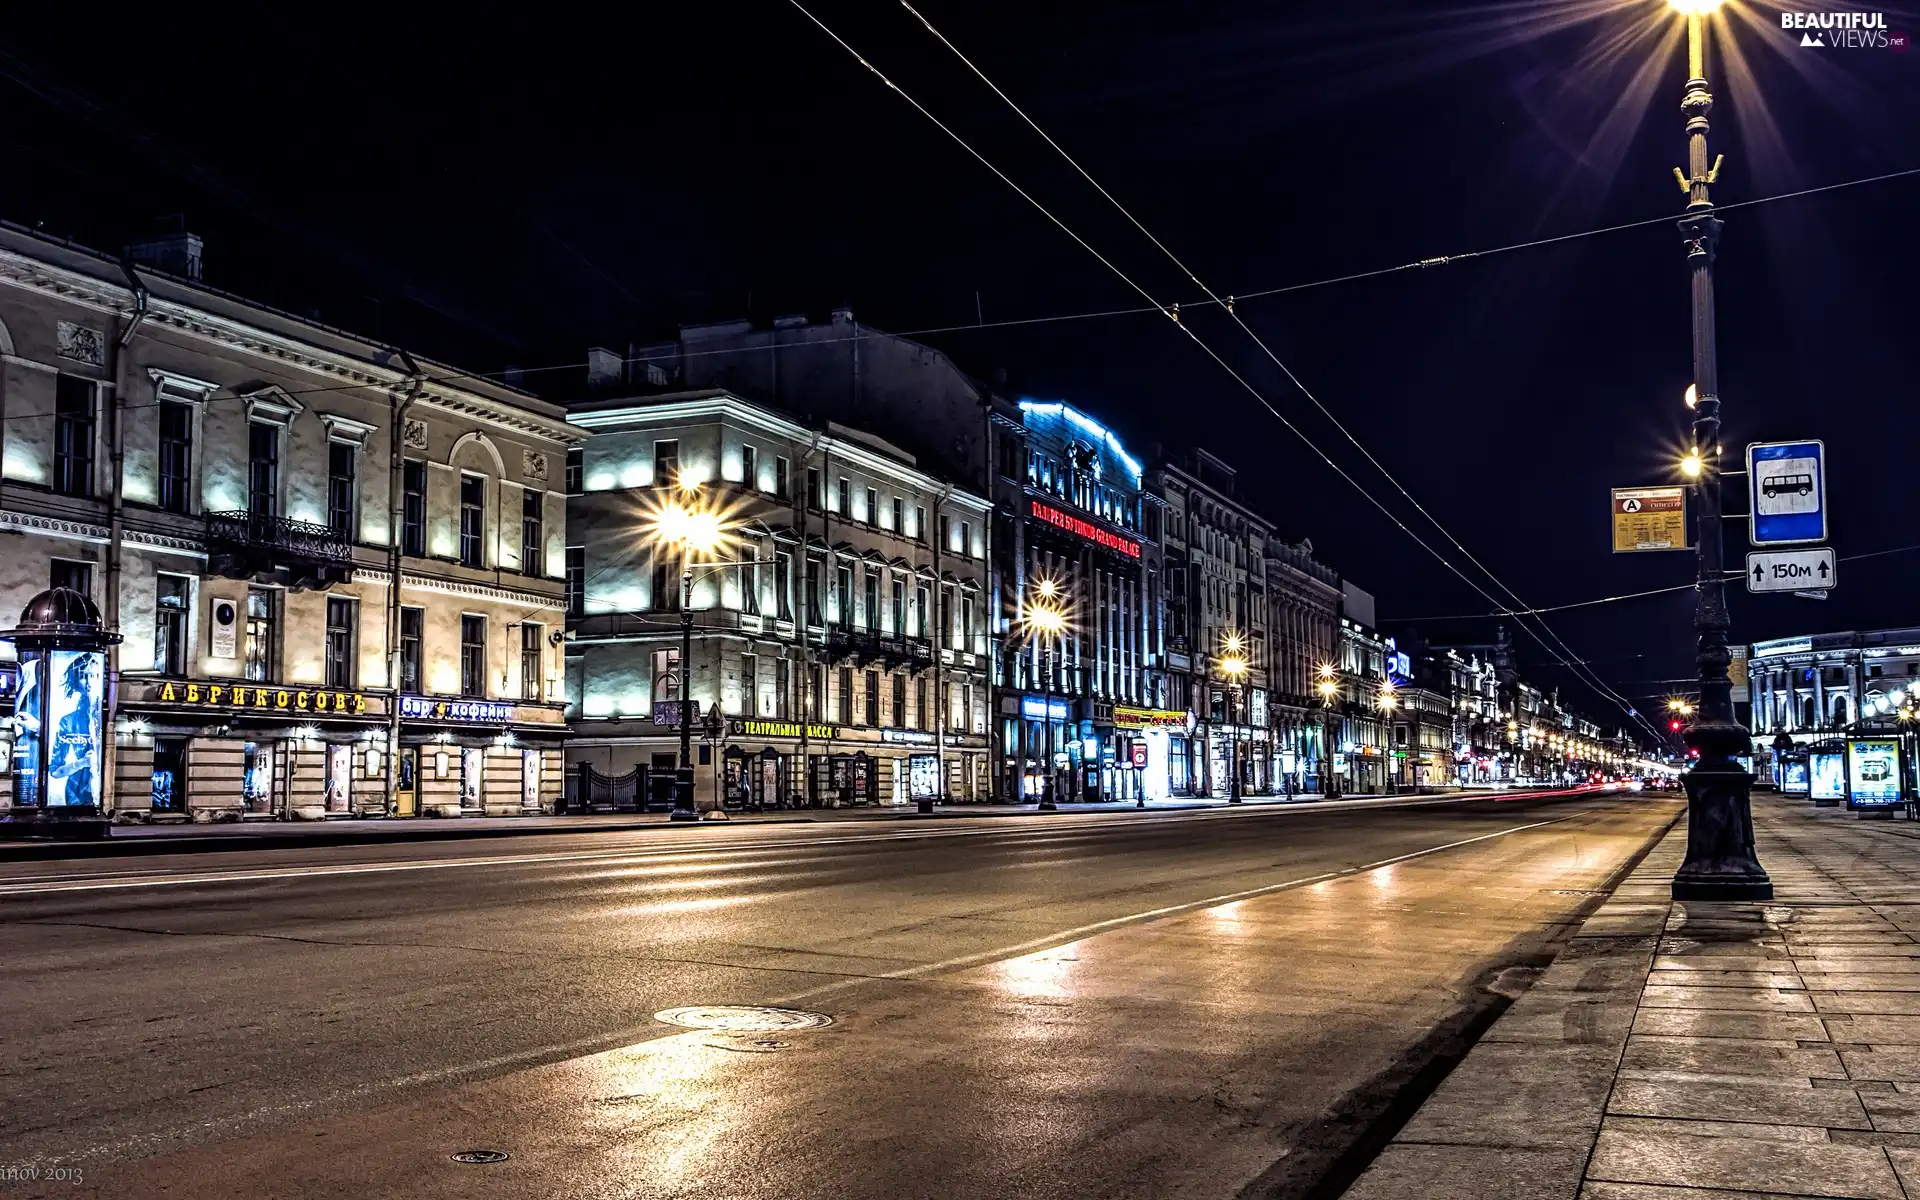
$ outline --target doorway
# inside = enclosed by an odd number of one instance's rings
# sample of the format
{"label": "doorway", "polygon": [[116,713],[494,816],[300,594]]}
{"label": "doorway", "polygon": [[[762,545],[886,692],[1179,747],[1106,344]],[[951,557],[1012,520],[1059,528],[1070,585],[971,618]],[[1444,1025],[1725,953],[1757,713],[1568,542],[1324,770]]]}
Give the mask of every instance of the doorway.
{"label": "doorway", "polygon": [[151,810],[156,813],[181,813],[185,811],[186,793],[185,754],[186,739],[174,738],[154,738],[153,746]]}
{"label": "doorway", "polygon": [[401,747],[396,763],[395,811],[397,817],[416,817],[419,811],[418,794],[419,750],[418,746]]}

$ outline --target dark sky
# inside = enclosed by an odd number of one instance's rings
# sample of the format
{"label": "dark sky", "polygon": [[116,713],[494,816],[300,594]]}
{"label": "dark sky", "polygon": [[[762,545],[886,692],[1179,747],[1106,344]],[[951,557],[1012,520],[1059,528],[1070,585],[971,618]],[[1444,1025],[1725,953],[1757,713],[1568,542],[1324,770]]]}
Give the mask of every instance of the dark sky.
{"label": "dark sky", "polygon": [[[64,10],[21,10],[2,38],[0,215],[109,249],[178,213],[207,240],[208,282],[478,370],[580,363],[585,346],[656,337],[684,321],[853,307],[862,321],[901,331],[968,323],[987,322],[1134,307],[1140,298],[781,0],[679,6],[526,6],[453,22],[395,7],[154,9],[115,15],[112,35],[77,37]],[[922,10],[1215,290],[1239,294],[1678,213],[1683,62],[1665,2],[960,4],[931,0]],[[1685,265],[1676,230],[1667,223],[1239,303],[1235,310],[1447,529],[1531,605],[1558,604],[1686,582],[1690,555],[1608,553],[1608,487],[1665,482],[1684,436],[1689,337]],[[1843,557],[1919,543],[1913,468],[1920,177],[1730,211],[1718,277],[1726,445],[1803,436],[1827,439],[1835,547]],[[968,368],[1107,416],[1136,450],[1198,442],[1240,466],[1246,495],[1380,600],[1382,618],[1423,618],[1491,607],[1382,516],[1162,316],[1148,314],[926,336]],[[1766,4],[1726,21],[1739,53],[1715,55],[1715,149],[1728,155],[1714,198],[1726,204],[1920,165],[1920,52],[1801,48]],[[1199,290],[1101,200],[898,5],[808,3],[820,17],[1161,301],[1199,299]],[[1553,627],[1630,696],[1653,696],[1690,671],[1689,592],[1557,614]],[[1842,564],[1840,590],[1826,602],[1732,595],[1736,639],[1913,623],[1920,551]],[[1221,314],[1188,312],[1193,328],[1365,486],[1465,570],[1470,568]],[[1419,622],[1435,640],[1489,638],[1491,622]],[[1565,678],[1529,645],[1532,673],[1548,684]],[[1888,25],[1920,30],[1920,18],[1889,9]]]}

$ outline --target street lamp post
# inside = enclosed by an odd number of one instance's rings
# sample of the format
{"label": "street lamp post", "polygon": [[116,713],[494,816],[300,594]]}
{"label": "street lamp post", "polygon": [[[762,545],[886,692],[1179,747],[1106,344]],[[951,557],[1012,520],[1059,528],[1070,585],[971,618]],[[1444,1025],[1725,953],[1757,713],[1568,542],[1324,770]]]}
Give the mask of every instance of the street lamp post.
{"label": "street lamp post", "polygon": [[1316,688],[1322,700],[1321,721],[1320,760],[1322,782],[1321,791],[1323,799],[1334,799],[1338,796],[1336,779],[1333,772],[1330,739],[1331,712],[1338,690],[1338,686],[1334,676],[1334,667],[1330,664],[1323,664],[1318,667]]}
{"label": "street lamp post", "polygon": [[1023,606],[1021,620],[1030,639],[1039,639],[1042,672],[1044,785],[1038,807],[1039,811],[1056,811],[1058,806],[1055,794],[1055,768],[1053,756],[1052,680],[1053,652],[1059,637],[1068,624],[1064,591],[1055,580],[1043,578],[1035,582]]}
{"label": "street lamp post", "polygon": [[1712,100],[1706,77],[1706,19],[1721,0],[1669,0],[1686,18],[1689,73],[1682,105],[1688,136],[1688,168],[1680,180],[1690,199],[1679,225],[1691,274],[1692,339],[1694,400],[1693,447],[1698,460],[1696,519],[1697,571],[1695,621],[1700,715],[1683,739],[1699,756],[1684,780],[1689,797],[1687,855],[1672,882],[1675,900],[1771,900],[1773,885],[1755,855],[1750,803],[1751,777],[1734,758],[1751,747],[1748,731],[1736,721],[1731,701],[1729,627],[1723,580],[1720,426],[1712,265],[1722,224],[1713,211],[1708,188],[1717,175],[1718,163],[1709,165],[1707,138]]}
{"label": "street lamp post", "polygon": [[1228,685],[1228,719],[1226,723],[1229,743],[1229,802],[1235,804],[1242,803],[1241,779],[1238,758],[1238,728],[1241,684],[1248,668],[1243,639],[1238,634],[1230,633],[1223,638],[1223,653],[1217,664]]}
{"label": "street lamp post", "polygon": [[[699,498],[696,487],[682,482],[679,496],[659,504],[651,513],[646,534],[655,547],[678,550],[682,557],[680,609],[681,642],[679,668],[679,752],[671,821],[699,820],[694,800],[694,770],[692,761],[691,660],[693,619],[692,596],[697,554],[713,552],[728,540],[730,529],[721,511]],[[715,570],[737,564],[706,564]]]}

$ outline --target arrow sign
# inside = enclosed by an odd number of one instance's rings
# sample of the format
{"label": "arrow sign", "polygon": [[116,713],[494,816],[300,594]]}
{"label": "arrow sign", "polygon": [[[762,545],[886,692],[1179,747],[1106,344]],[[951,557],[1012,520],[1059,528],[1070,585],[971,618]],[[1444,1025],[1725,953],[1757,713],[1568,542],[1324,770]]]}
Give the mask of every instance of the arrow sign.
{"label": "arrow sign", "polygon": [[1749,592],[1822,592],[1836,585],[1835,554],[1828,546],[1812,549],[1750,552],[1746,559]]}

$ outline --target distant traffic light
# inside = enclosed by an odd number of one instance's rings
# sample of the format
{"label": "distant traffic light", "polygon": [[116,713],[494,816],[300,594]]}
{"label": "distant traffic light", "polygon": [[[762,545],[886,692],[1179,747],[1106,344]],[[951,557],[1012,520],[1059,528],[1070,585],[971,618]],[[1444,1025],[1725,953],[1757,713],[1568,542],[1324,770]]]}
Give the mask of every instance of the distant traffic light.
{"label": "distant traffic light", "polygon": [[1679,719],[1674,719],[1669,721],[1669,730],[1675,732],[1679,732],[1682,728],[1682,723]]}

